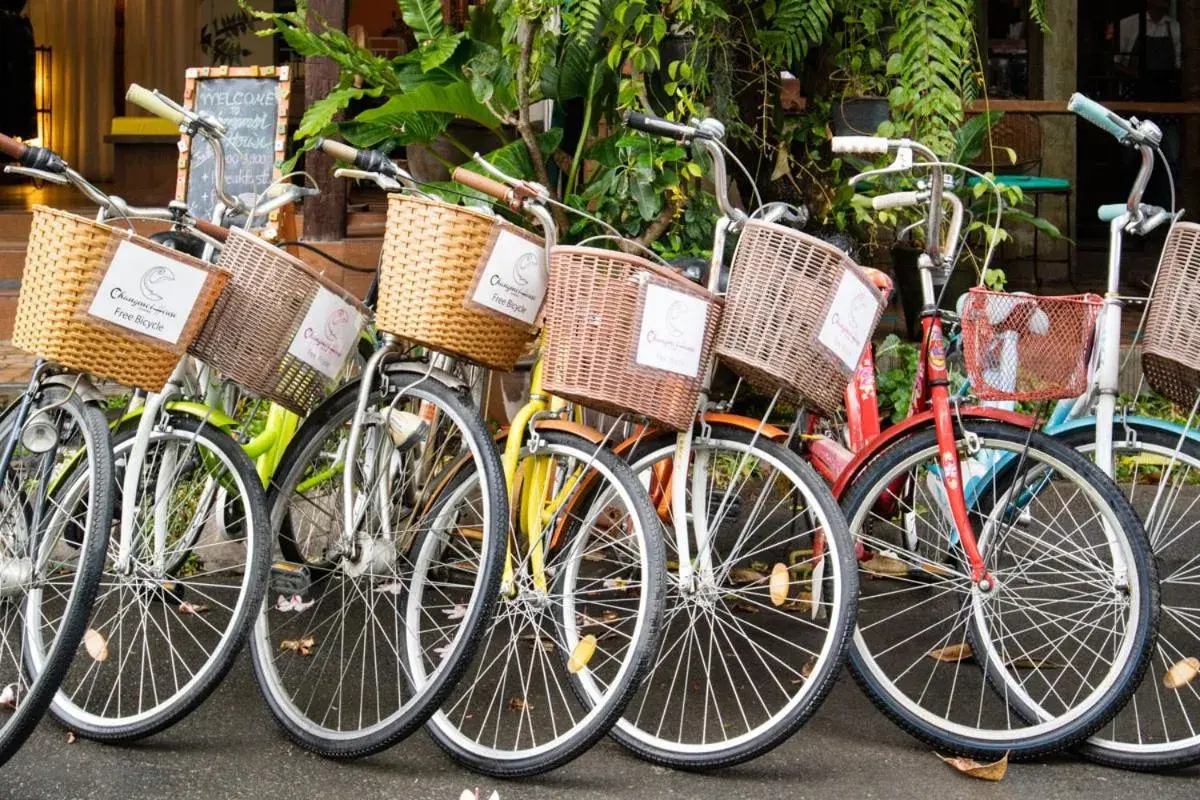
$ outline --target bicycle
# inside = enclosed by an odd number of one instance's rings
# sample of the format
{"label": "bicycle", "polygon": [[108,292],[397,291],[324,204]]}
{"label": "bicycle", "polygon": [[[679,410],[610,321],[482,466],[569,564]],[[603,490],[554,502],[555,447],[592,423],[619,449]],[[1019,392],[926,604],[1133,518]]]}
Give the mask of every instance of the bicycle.
{"label": "bicycle", "polygon": [[[663,551],[647,496],[628,466],[605,445],[605,437],[577,422],[567,403],[544,390],[541,361],[532,370],[530,401],[519,410],[503,438],[503,475],[513,497],[514,515],[503,558],[500,596],[478,652],[468,660],[463,678],[426,726],[436,742],[454,758],[475,771],[513,778],[542,773],[576,759],[611,729],[636,689],[658,644],[663,585]],[[542,188],[522,183],[514,190],[487,177],[459,169],[454,179],[533,217],[543,229],[545,242],[537,249],[552,253],[557,233]],[[402,187],[386,174],[397,168],[370,150],[345,154],[383,187],[394,192]],[[471,464],[448,468],[442,493],[474,492],[480,478]],[[409,659],[408,670],[417,677],[426,670],[419,660]]]}
{"label": "bicycle", "polygon": [[[799,414],[788,431],[766,422],[783,389],[777,390],[761,420],[735,414],[736,395],[720,402],[709,401],[714,369],[704,379],[695,426],[681,435],[665,430],[640,431],[615,447],[649,488],[660,517],[670,565],[664,635],[651,672],[612,735],[627,748],[646,760],[684,769],[708,769],[742,763],[769,752],[797,731],[818,710],[842,667],[854,622],[857,575],[851,538],[832,494],[812,468],[786,446],[796,434]],[[708,163],[721,215],[716,224],[707,289],[720,291],[725,241],[751,220],[773,234],[789,209],[776,203],[749,217],[730,203],[722,126],[713,119],[686,126],[639,114],[628,114],[624,123],[630,128],[684,143]],[[693,684],[697,677],[706,685],[698,698]],[[765,297],[752,297],[748,305],[773,302]]]}
{"label": "bicycle", "polygon": [[[929,171],[918,190],[876,197],[875,207],[918,205],[926,208],[926,251],[919,262],[925,306],[919,362],[908,419],[866,440],[852,457],[828,460],[835,486],[860,549],[859,619],[850,660],[853,674],[875,704],[905,730],[944,751],[981,758],[1032,758],[1077,744],[1115,716],[1148,666],[1158,615],[1157,576],[1144,529],[1114,483],[1086,459],[1063,444],[1032,430],[1034,420],[1006,409],[971,406],[950,398],[942,317],[933,288],[932,271],[953,266],[961,228],[962,204],[944,190],[943,165],[932,152],[915,142],[874,137],[834,137],[834,152],[877,155],[897,153],[891,166],[858,175],[853,181],[916,169]],[[950,223],[943,234],[942,203],[951,203]],[[1054,521],[1065,515],[1075,527],[1069,531]],[[988,468],[1003,461],[1005,470]]]}

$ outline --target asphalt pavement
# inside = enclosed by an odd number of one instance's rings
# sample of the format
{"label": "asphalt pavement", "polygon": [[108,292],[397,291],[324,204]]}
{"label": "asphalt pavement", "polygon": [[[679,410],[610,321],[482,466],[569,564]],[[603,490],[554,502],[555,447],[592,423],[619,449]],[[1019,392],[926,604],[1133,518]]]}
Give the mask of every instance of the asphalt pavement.
{"label": "asphalt pavement", "polygon": [[987,783],[958,774],[876,712],[846,675],[816,718],[796,736],[768,756],[746,765],[711,774],[687,774],[656,767],[627,755],[615,743],[604,741],[579,760],[552,774],[517,782],[498,781],[473,774],[451,762],[422,732],[383,754],[357,762],[332,762],[310,754],[291,744],[277,728],[258,693],[245,658],[207,703],[177,727],[134,746],[115,747],[79,740],[69,744],[67,732],[48,719],[0,773],[0,797],[12,800],[110,798],[125,800],[191,800],[195,798],[254,798],[258,800],[375,800],[458,800],[463,790],[479,788],[484,799],[495,789],[502,800],[592,800],[721,798],[725,800],[895,798],[1014,798],[1040,800],[1064,798],[1162,800],[1196,796],[1200,769],[1172,775],[1140,775],[1090,765],[1067,757],[1011,765],[1003,782]]}

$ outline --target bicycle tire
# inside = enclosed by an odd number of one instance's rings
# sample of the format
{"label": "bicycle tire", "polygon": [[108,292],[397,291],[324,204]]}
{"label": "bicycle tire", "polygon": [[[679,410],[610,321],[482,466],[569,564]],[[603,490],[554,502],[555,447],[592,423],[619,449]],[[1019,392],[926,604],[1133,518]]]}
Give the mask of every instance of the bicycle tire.
{"label": "bicycle tire", "polygon": [[[1200,764],[1200,733],[1193,733],[1186,719],[1183,723],[1189,735],[1171,742],[1166,722],[1160,727],[1148,720],[1149,710],[1177,710],[1193,720],[1200,709],[1200,700],[1194,692],[1166,689],[1160,678],[1181,656],[1200,652],[1200,642],[1186,611],[1194,594],[1188,578],[1190,555],[1183,537],[1187,535],[1193,500],[1184,510],[1183,531],[1172,537],[1168,519],[1160,515],[1161,523],[1146,525],[1159,567],[1163,610],[1152,668],[1130,701],[1111,722],[1080,746],[1076,752],[1095,763],[1134,771],[1151,772],[1176,770]],[[1181,442],[1181,433],[1128,417],[1113,424],[1113,456],[1139,458],[1151,465],[1172,457]],[[1174,470],[1187,469],[1180,477],[1180,486],[1190,486],[1200,474],[1200,442],[1192,435],[1182,437],[1182,449]],[[1095,444],[1096,427],[1090,426],[1060,433],[1054,437],[1090,457]],[[1118,478],[1118,487],[1131,486],[1127,493],[1137,512],[1145,517],[1153,503],[1154,487],[1142,489],[1147,494],[1137,497],[1136,481]],[[1134,742],[1120,736],[1131,737],[1135,730],[1140,741]],[[1139,463],[1133,465],[1135,479]]]}
{"label": "bicycle tire", "polygon": [[[382,719],[341,729],[323,719],[314,719],[295,700],[301,689],[291,692],[284,684],[288,665],[278,666],[279,646],[272,640],[287,623],[272,628],[268,618],[273,608],[268,596],[254,628],[251,651],[256,681],[278,725],[292,741],[309,751],[334,759],[355,759],[381,752],[414,732],[432,715],[453,686],[477,640],[498,588],[504,539],[501,534],[508,512],[501,465],[490,434],[463,392],[417,373],[394,370],[388,375],[391,388],[407,392],[415,400],[434,403],[444,413],[451,411],[455,428],[467,439],[469,469],[482,463],[488,488],[482,513],[483,562],[453,644],[455,649],[442,670],[418,688],[407,673],[396,678],[397,706],[378,712]],[[338,435],[355,413],[358,391],[357,380],[339,389],[306,419],[289,445],[272,482],[270,502],[272,523],[284,560],[312,570],[314,588],[326,581],[342,580],[337,562],[302,544],[288,513],[290,498],[311,459],[319,456],[323,444]],[[438,488],[426,498],[428,508],[421,520],[436,519],[458,486],[439,472],[432,485]],[[333,483],[333,503],[340,503],[342,482],[340,474]],[[407,641],[402,638],[394,658],[401,665]],[[325,611],[319,600],[313,596],[313,614]],[[370,408],[375,409],[381,401],[377,390],[372,396]],[[406,699],[398,699],[405,688],[412,694]],[[410,544],[419,547],[419,536]],[[397,575],[395,583],[406,581]]]}
{"label": "bicycle tire", "polygon": [[[84,526],[79,526],[68,508],[66,521],[56,522],[53,515],[48,522],[59,524],[68,549],[79,555],[67,590],[59,594],[66,597],[65,609],[56,618],[57,628],[50,631],[51,640],[39,670],[29,670],[28,643],[32,633],[44,640],[47,624],[32,615],[41,602],[34,597],[45,591],[40,584],[19,603],[5,603],[5,607],[24,610],[24,624],[15,630],[8,623],[3,626],[7,636],[21,636],[20,646],[5,645],[4,653],[21,653],[10,667],[29,683],[22,696],[18,690],[17,705],[4,719],[0,729],[0,764],[7,762],[21,746],[47,711],[83,639],[103,570],[114,503],[113,476],[113,459],[107,422],[102,410],[59,387],[47,387],[42,390],[43,406],[61,404],[75,420],[80,430],[84,455],[72,460],[64,472],[85,469],[84,491],[89,494]],[[0,441],[6,440],[9,426],[0,426]],[[64,502],[75,504],[80,498],[67,498]]]}
{"label": "bicycle tire", "polygon": [[[672,585],[667,604],[667,630],[686,637],[696,636],[696,649],[687,644],[675,647],[668,632],[661,647],[677,665],[703,648],[702,636],[695,634],[707,624],[723,655],[708,665],[706,698],[737,698],[736,709],[728,714],[713,713],[707,700],[695,700],[679,712],[677,741],[667,737],[666,715],[639,725],[629,714],[638,704],[636,697],[611,735],[624,746],[647,761],[679,769],[708,770],[744,763],[770,751],[791,737],[815,714],[831,690],[848,655],[847,648],[854,625],[858,586],[857,562],[845,519],[826,483],[797,453],[751,430],[714,423],[696,431],[692,452],[708,449],[710,464],[726,453],[730,459],[745,456],[776,471],[785,486],[757,485],[758,497],[796,492],[805,506],[810,526],[824,529],[832,569],[822,581],[823,602],[829,605],[827,630],[810,635],[822,641],[807,658],[798,643],[810,622],[797,623],[794,611],[774,603],[755,602],[743,609],[734,601],[742,597],[695,600],[696,610],[684,621],[672,610],[687,608],[678,586]],[[770,542],[776,563],[811,540],[804,533],[780,540],[777,502],[770,510],[770,523],[740,512],[733,524],[759,533],[759,543]],[[639,443],[625,456],[637,475],[674,455],[677,436],[663,433]],[[641,698],[648,701],[657,668],[642,684]],[[670,555],[674,532],[665,520],[661,529]],[[754,612],[747,629],[737,624],[738,612]],[[739,686],[739,679],[751,677],[747,663],[759,670],[759,677]],[[758,664],[737,654],[743,651],[758,653]],[[718,625],[720,610],[727,612],[730,623]],[[710,685],[721,678],[722,664],[725,679],[716,689]],[[741,670],[729,667],[726,659],[731,657]],[[760,549],[757,561],[771,562]],[[705,731],[704,741],[695,741],[699,730]],[[685,676],[683,693],[692,693]],[[709,495],[708,504],[724,502]],[[779,693],[768,691],[774,681]],[[667,682],[668,694],[677,682]],[[660,667],[667,667],[660,652]]]}
{"label": "bicycle tire", "polygon": [[[1031,759],[1055,753],[1080,743],[1115,716],[1134,691],[1152,655],[1158,612],[1157,573],[1146,535],[1135,513],[1112,482],[1081,454],[1045,435],[1002,423],[965,420],[966,429],[978,436],[983,450],[1007,449],[1032,455],[1031,460],[1068,472],[1071,485],[1108,511],[1102,527],[1113,523],[1125,544],[1124,556],[1134,578],[1129,605],[1137,608],[1136,624],[1129,628],[1122,647],[1128,655],[1101,676],[1095,696],[1086,706],[1068,708],[1061,723],[1044,719],[1018,736],[1012,729],[978,727],[941,717],[905,695],[889,678],[880,679],[879,669],[861,633],[867,626],[875,627],[863,610],[871,600],[870,584],[865,581],[860,597],[860,614],[849,661],[853,674],[872,702],[901,728],[943,752],[981,759]],[[862,525],[885,490],[897,481],[902,470],[939,453],[934,430],[919,429],[904,436],[875,458],[852,485],[843,503],[853,536],[864,536]],[[984,677],[972,679],[958,665],[979,662],[978,647],[949,652],[914,647],[908,638],[902,642],[917,653],[913,666],[927,658],[934,662],[953,661],[955,687],[959,679],[981,698],[993,695],[974,685],[985,680],[991,690],[997,689],[995,656],[984,659]],[[929,585],[959,581],[953,564],[934,564],[920,580]],[[1013,708],[997,695],[1000,711],[990,711],[989,724],[1010,725]],[[969,589],[956,614],[969,607],[971,620],[980,606]],[[949,646],[959,648],[979,643],[970,641],[965,627],[961,640]],[[1033,666],[1034,675],[1051,667]],[[1016,656],[1008,656],[1005,665],[1015,664]],[[982,720],[982,706],[972,714]],[[916,582],[910,571],[903,580]],[[886,618],[893,627],[896,613]],[[979,636],[978,626],[971,635]]]}
{"label": "bicycle tire", "polygon": [[[570,508],[582,508],[595,521],[607,508],[596,507],[616,495],[635,520],[640,574],[637,580],[607,588],[619,593],[636,587],[639,611],[627,618],[637,620],[624,655],[600,702],[592,704],[556,683],[558,696],[565,705],[572,694],[579,703],[582,719],[574,719],[562,734],[554,721],[549,741],[521,748],[522,728],[527,724],[534,738],[532,715],[553,701],[547,671],[570,661],[583,638],[577,634],[590,623],[567,617],[575,607],[564,602],[570,580],[578,580],[583,571],[583,548],[590,540],[579,533],[578,524],[562,536],[563,547],[547,552],[569,553],[563,564],[547,566],[557,570],[551,582],[555,595],[541,609],[544,613],[521,607],[523,595],[498,601],[485,639],[456,690],[425,727],[436,743],[456,761],[474,771],[498,778],[528,777],[556,769],[579,757],[611,730],[638,687],[660,642],[665,560],[661,537],[653,535],[656,516],[645,492],[627,465],[613,452],[580,435],[558,431],[538,431],[538,454],[578,460],[605,480],[575,481],[574,486],[584,485],[577,499],[570,502]],[[534,629],[529,650],[541,660],[530,656],[530,682],[535,663],[540,664],[546,691],[530,700],[528,689],[539,690],[530,683],[521,697],[507,696],[507,669],[492,692],[492,698],[517,717],[517,738],[508,750],[496,745],[503,722],[499,717],[491,747],[472,739],[459,727],[482,716],[468,713],[469,704],[458,715],[457,708],[472,699],[474,690],[494,665],[495,659],[488,660],[494,638],[508,651],[507,641],[521,642],[520,630],[502,631],[506,622],[520,612]],[[589,660],[577,674],[593,673]],[[615,489],[608,493],[600,490],[610,480]],[[531,604],[538,599],[536,591],[529,591]],[[547,640],[553,647],[553,654],[544,652]],[[615,632],[618,618],[607,623]],[[608,530],[623,524],[622,516]]]}
{"label": "bicycle tire", "polygon": [[[168,452],[165,446],[182,449],[192,470],[220,469],[218,484],[233,490],[229,503],[242,498],[241,540],[225,541],[223,535],[202,543],[205,524],[196,524],[197,516],[188,516],[186,525],[196,535],[176,541],[162,576],[150,577],[152,567],[135,558],[140,575],[118,575],[112,545],[101,580],[101,592],[92,611],[92,630],[102,636],[116,672],[93,657],[76,659],[51,703],[50,712],[57,721],[80,736],[108,743],[128,743],[162,732],[184,719],[219,687],[241,651],[262,598],[269,567],[270,550],[264,492],[249,458],[234,439],[217,427],[182,415],[169,415],[151,434],[140,490],[154,471],[156,454]],[[112,452],[117,464],[115,483],[118,487],[137,433],[132,427],[113,436]],[[156,672],[153,662],[166,656],[175,685],[160,686],[164,670]],[[141,614],[145,617],[139,630],[125,636],[125,622]],[[135,688],[125,685],[125,672],[139,669]],[[212,514],[213,499],[205,507],[198,503],[192,513]],[[179,466],[172,488],[182,486],[185,466]],[[211,632],[219,637],[210,649],[200,640]],[[102,672],[108,689],[94,696]],[[131,711],[124,699],[135,695],[139,705]],[[231,604],[222,601],[231,588],[237,593]],[[119,604],[115,612],[105,615],[111,600]],[[150,707],[141,707],[143,696],[153,696]],[[185,661],[191,655],[204,659],[199,665]],[[141,657],[131,655],[140,640],[142,647]],[[210,557],[217,568],[205,570]],[[184,575],[190,568],[202,571]],[[163,610],[159,620],[155,605]],[[102,705],[92,702],[102,696]]]}

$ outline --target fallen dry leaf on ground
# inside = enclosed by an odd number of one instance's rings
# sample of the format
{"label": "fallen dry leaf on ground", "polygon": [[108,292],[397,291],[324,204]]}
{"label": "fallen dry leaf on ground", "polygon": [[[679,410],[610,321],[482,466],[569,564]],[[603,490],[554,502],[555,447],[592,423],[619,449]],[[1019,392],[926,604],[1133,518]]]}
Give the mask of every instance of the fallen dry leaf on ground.
{"label": "fallen dry leaf on ground", "polygon": [[960,643],[935,650],[928,653],[928,657],[944,662],[958,662],[966,660],[973,656],[973,652],[970,644],[966,643]]}
{"label": "fallen dry leaf on ground", "polygon": [[76,734],[72,731],[68,731],[66,739],[66,742],[68,745],[76,743]]}
{"label": "fallen dry leaf on ground", "polygon": [[961,773],[977,779],[991,781],[1001,781],[1005,776],[1008,764],[1008,758],[1007,754],[997,761],[987,764],[966,758],[955,758],[947,757],[937,754],[942,761]]}
{"label": "fallen dry leaf on ground", "polygon": [[94,660],[102,662],[107,660],[109,656],[109,652],[106,639],[99,631],[90,628],[84,634],[83,641],[85,648],[89,654]]}
{"label": "fallen dry leaf on ground", "polygon": [[891,557],[878,554],[861,564],[861,569],[874,576],[885,577],[899,577],[908,575],[909,569],[907,563]]}
{"label": "fallen dry leaf on ground", "polygon": [[0,707],[9,710],[15,710],[19,700],[19,687],[17,683],[10,683],[4,687],[0,694]]}
{"label": "fallen dry leaf on ground", "polygon": [[299,639],[286,639],[281,642],[280,649],[293,651],[302,656],[311,656],[315,643],[315,638],[310,636]]}
{"label": "fallen dry leaf on ground", "polygon": [[183,615],[197,615],[205,613],[209,610],[209,606],[202,604],[195,604],[185,601],[180,603],[178,609],[179,613]]}
{"label": "fallen dry leaf on ground", "polygon": [[508,701],[508,706],[510,710],[517,711],[529,710],[533,707],[525,701],[524,698],[514,697]]}
{"label": "fallen dry leaf on ground", "polygon": [[1200,659],[1190,657],[1179,661],[1170,667],[1164,675],[1162,681],[1163,685],[1169,689],[1177,690],[1190,683],[1200,674]]}
{"label": "fallen dry leaf on ground", "polygon": [[595,635],[589,634],[581,638],[581,639],[574,648],[568,662],[568,669],[572,674],[576,674],[583,670],[589,663],[595,651],[597,643],[597,639]]}
{"label": "fallen dry leaf on ground", "polygon": [[743,585],[757,583],[767,580],[766,575],[754,569],[746,567],[740,567],[732,570],[729,574],[730,581],[735,585]]}

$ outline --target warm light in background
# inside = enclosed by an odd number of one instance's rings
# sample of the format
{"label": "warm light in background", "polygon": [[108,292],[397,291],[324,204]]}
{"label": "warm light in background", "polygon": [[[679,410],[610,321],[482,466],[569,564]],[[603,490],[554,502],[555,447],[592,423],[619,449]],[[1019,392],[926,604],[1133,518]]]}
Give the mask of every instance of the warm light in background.
{"label": "warm light in background", "polygon": [[50,147],[50,126],[52,110],[52,49],[48,46],[36,46],[35,51],[35,100],[37,116],[37,126],[38,136],[36,142],[41,146]]}

